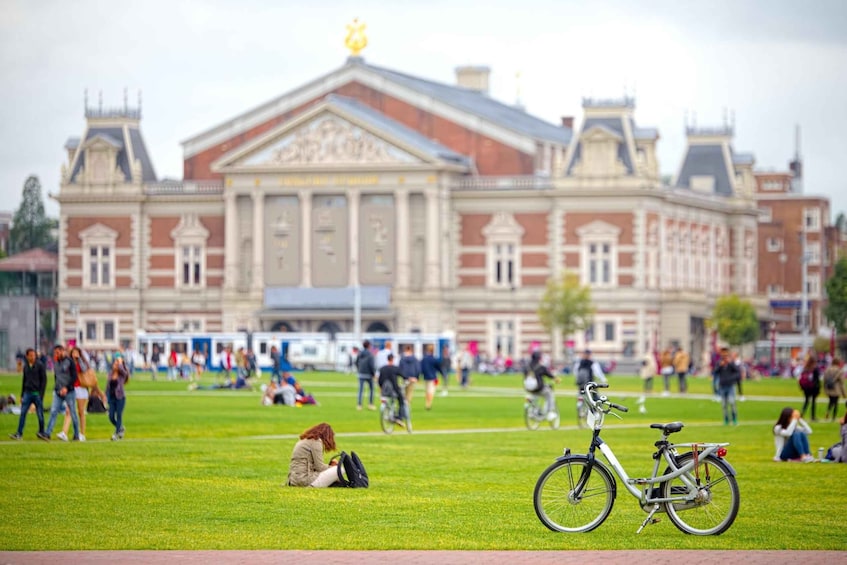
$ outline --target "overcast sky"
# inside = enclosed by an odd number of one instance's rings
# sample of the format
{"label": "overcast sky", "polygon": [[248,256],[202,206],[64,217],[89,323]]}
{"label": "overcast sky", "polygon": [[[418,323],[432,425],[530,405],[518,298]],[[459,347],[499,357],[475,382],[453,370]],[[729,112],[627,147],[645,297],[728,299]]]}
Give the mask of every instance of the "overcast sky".
{"label": "overcast sky", "polygon": [[795,125],[801,125],[801,150],[805,167],[804,192],[831,197],[834,213],[847,210],[847,46],[847,2],[839,0],[683,0],[503,1],[427,0],[221,1],[147,0],[143,2],[86,0],[58,1],[0,0],[0,211],[18,208],[24,181],[32,173],[40,178],[48,214],[56,216],[59,208],[46,194],[58,192],[66,139],[83,134],[83,92],[88,89],[89,105],[96,105],[101,90],[104,106],[122,106],[125,87],[133,107],[142,90],[142,131],[158,177],[182,178],[182,141],[343,65],[347,56],[343,43],[346,26],[355,16],[366,23],[369,43],[362,56],[370,63],[441,82],[454,83],[454,67],[469,64],[491,66],[491,96],[511,104],[519,97],[529,112],[557,124],[563,115],[581,116],[582,96],[619,97],[626,92],[636,96],[636,123],[659,128],[659,163],[663,174],[675,175],[685,151],[684,116],[695,112],[698,126],[722,126],[726,108],[735,115],[735,151],[755,153],[757,170],[785,170],[795,150]]}

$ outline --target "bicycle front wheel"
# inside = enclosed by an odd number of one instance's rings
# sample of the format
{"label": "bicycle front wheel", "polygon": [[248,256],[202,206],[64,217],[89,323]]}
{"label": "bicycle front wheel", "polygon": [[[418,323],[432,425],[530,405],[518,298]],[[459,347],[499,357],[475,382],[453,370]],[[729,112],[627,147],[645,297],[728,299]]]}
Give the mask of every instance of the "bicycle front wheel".
{"label": "bicycle front wheel", "polygon": [[395,424],[393,411],[387,404],[383,402],[380,406],[380,422],[383,432],[387,434],[393,434]]}
{"label": "bicycle front wheel", "polygon": [[[686,475],[689,480],[696,483],[699,476],[699,485],[696,498],[691,501],[670,502],[665,504],[668,517],[677,528],[686,533],[696,535],[718,535],[727,530],[733,523],[739,510],[740,500],[740,492],[736,480],[727,464],[717,457],[711,455],[698,460],[696,474],[694,468]],[[688,493],[688,488],[680,477],[664,482],[662,491],[665,498],[677,497],[682,493]],[[693,453],[685,453],[677,459],[679,467],[687,464],[693,457]],[[672,472],[669,467],[664,474]]]}
{"label": "bicycle front wheel", "polygon": [[[559,532],[588,532],[598,527],[608,516],[612,510],[616,494],[616,483],[608,470],[600,461],[595,461],[586,479],[584,475],[588,472],[588,458],[582,454],[554,463],[543,472],[536,484],[533,501],[536,514],[543,524],[551,530]],[[577,486],[582,488],[577,493]]]}

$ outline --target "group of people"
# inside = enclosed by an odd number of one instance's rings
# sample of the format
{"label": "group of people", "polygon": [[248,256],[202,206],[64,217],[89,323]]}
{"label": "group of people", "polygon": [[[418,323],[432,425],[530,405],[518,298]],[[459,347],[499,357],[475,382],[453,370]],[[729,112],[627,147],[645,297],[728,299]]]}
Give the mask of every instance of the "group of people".
{"label": "group of people", "polygon": [[826,453],[817,458],[811,453],[810,444],[808,437],[812,432],[811,426],[804,420],[801,411],[786,406],[781,412],[773,428],[775,447],[774,461],[812,462],[819,461],[829,461],[847,463],[847,410],[840,420],[840,441],[828,449]]}
{"label": "group of people", "polygon": [[263,396],[262,399],[262,404],[267,406],[274,405],[278,405],[293,406],[297,407],[305,405],[317,405],[318,403],[312,394],[306,392],[298,381],[290,374],[286,372],[281,376],[279,380],[272,378],[268,384],[262,385]]}
{"label": "group of people", "polygon": [[[442,396],[447,394],[450,369],[450,360],[449,351],[445,346],[441,359],[435,357],[433,344],[426,344],[422,359],[416,358],[412,345],[406,345],[399,361],[395,364],[396,357],[392,349],[393,345],[391,341],[386,341],[381,349],[374,353],[369,340],[364,340],[361,349],[353,347],[354,363],[358,377],[357,410],[362,410],[364,391],[368,388],[368,410],[375,410],[374,399],[374,382],[376,381],[383,396],[400,401],[401,410],[407,410],[411,402],[416,383],[422,379],[425,385],[425,410],[431,410],[439,379],[442,384]],[[469,380],[470,366],[459,365],[461,383],[466,387]],[[384,367],[393,367],[384,371]]]}
{"label": "group of people", "polygon": [[[38,420],[39,429],[36,435],[41,440],[50,441],[60,413],[64,414],[63,430],[55,436],[62,441],[85,441],[87,407],[90,398],[107,402],[109,419],[115,429],[112,440],[118,440],[124,438],[123,413],[126,399],[124,387],[129,380],[129,371],[121,353],[115,353],[107,377],[105,394],[100,390],[96,377],[91,381],[81,382],[81,376],[95,368],[92,360],[86,357],[80,348],[75,346],[67,350],[63,345],[55,345],[53,359],[54,383],[49,419],[45,430],[44,416],[47,381],[47,367],[37,357],[34,348],[27,349],[22,367],[21,409],[17,431],[9,436],[17,441],[22,439],[28,413],[33,409]],[[73,428],[72,438],[67,437],[71,424]]]}

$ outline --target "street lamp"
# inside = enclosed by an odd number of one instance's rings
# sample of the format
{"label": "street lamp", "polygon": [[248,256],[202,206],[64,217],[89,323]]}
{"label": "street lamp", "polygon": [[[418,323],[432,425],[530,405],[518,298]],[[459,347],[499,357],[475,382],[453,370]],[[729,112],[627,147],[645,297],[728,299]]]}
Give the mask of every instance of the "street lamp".
{"label": "street lamp", "polygon": [[776,321],[771,321],[769,325],[770,331],[770,371],[771,375],[775,375],[774,371],[776,362],[775,356],[776,328]]}

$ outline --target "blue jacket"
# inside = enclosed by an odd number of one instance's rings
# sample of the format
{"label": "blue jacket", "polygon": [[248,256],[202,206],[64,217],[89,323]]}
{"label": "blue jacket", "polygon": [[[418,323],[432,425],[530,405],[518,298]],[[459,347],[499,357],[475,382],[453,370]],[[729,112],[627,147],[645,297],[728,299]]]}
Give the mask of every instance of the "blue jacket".
{"label": "blue jacket", "polygon": [[432,355],[425,355],[421,362],[421,371],[423,374],[424,381],[431,381],[437,379],[437,373],[440,373],[445,379],[446,377],[443,371],[439,360]]}
{"label": "blue jacket", "polygon": [[401,358],[398,367],[401,375],[404,379],[413,378],[419,378],[421,371],[421,362],[413,355],[408,355]]}

